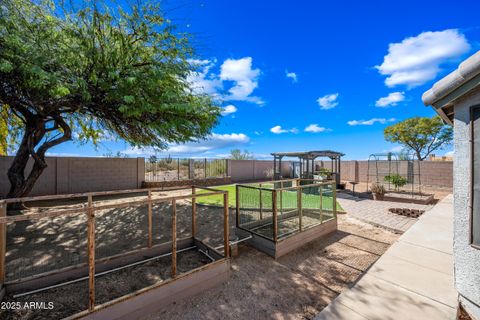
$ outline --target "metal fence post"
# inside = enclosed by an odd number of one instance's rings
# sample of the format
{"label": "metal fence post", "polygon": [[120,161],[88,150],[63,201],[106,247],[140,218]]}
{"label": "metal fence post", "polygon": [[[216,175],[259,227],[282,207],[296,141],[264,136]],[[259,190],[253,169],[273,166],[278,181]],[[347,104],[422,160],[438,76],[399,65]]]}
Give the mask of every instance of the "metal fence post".
{"label": "metal fence post", "polygon": [[87,215],[88,223],[87,227],[88,247],[88,255],[89,277],[89,311],[93,311],[95,307],[95,212],[94,212],[92,195],[88,195],[88,202]]}
{"label": "metal fence post", "polygon": [[192,226],[191,224],[192,234],[192,238],[195,238],[196,232],[196,198],[195,196],[196,190],[195,186],[192,186],[192,194],[194,195],[192,198],[192,216],[191,220]]}
{"label": "metal fence post", "polygon": [[207,160],[208,159],[204,158],[204,177],[206,180],[207,176]]}
{"label": "metal fence post", "polygon": [[148,247],[150,248],[152,247],[153,239],[152,231],[153,227],[152,209],[152,196],[150,188],[148,191]]}
{"label": "metal fence post", "polygon": [[177,158],[177,180],[180,180],[180,158]]}
{"label": "metal fence post", "polygon": [[229,163],[228,159],[224,159],[224,167],[225,169],[224,173],[224,177],[227,177],[228,175],[228,171],[229,167],[228,163]]}
{"label": "metal fence post", "polygon": [[177,225],[176,206],[176,201],[174,198],[172,201],[172,254],[171,277],[175,279],[177,272],[177,234],[176,229]]}
{"label": "metal fence post", "polygon": [[188,178],[191,179],[195,179],[195,169],[194,160],[192,159],[188,159]]}

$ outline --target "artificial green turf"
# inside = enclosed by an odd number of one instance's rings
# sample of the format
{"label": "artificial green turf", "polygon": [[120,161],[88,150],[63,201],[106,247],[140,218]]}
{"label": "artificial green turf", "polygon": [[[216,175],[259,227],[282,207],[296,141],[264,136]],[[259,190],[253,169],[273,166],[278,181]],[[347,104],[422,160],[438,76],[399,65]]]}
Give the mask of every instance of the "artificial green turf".
{"label": "artificial green turf", "polygon": [[[282,202],[284,208],[297,208],[297,195],[296,191],[284,191],[282,194]],[[319,195],[304,195],[302,197],[302,207],[306,209],[319,209]],[[211,187],[220,190],[228,191],[229,207],[236,207],[236,188],[234,184],[230,185],[218,186]],[[211,195],[213,196],[198,197],[196,203],[223,206],[223,195]],[[249,201],[244,201],[245,205],[248,202],[248,206],[255,207],[259,207],[259,197],[256,195],[257,191],[253,191],[250,195],[248,191],[244,194],[249,196]],[[324,195],[322,200],[322,204],[325,209],[332,208],[332,196]],[[266,191],[262,193],[262,198],[264,205],[271,202],[271,192]],[[272,184],[264,183],[261,187],[267,188],[272,187]],[[337,200],[337,211],[343,211],[343,209]],[[208,193],[209,191],[200,189],[197,193]]]}

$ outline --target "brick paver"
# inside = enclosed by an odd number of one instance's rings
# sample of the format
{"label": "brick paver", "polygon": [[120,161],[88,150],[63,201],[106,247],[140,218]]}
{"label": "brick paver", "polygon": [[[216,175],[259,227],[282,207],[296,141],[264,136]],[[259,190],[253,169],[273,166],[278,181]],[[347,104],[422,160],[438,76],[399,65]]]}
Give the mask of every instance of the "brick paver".
{"label": "brick paver", "polygon": [[348,214],[350,216],[365,222],[397,232],[402,233],[409,229],[418,219],[403,216],[389,212],[388,208],[400,208],[419,209],[427,211],[433,207],[430,205],[426,205],[406,203],[402,203],[387,201],[376,201],[368,199],[353,197],[351,194],[339,193],[337,196],[337,200]]}

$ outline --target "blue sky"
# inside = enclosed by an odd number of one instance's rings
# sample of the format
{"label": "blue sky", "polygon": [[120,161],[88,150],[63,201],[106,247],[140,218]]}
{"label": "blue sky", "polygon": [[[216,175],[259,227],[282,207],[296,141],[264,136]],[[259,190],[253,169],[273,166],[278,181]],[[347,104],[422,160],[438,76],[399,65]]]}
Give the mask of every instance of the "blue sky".
{"label": "blue sky", "polygon": [[[213,157],[226,156],[232,148],[248,149],[260,159],[276,151],[293,151],[331,149],[344,152],[347,159],[366,159],[371,153],[399,150],[398,146],[383,141],[383,130],[387,125],[414,116],[433,116],[433,110],[422,105],[421,96],[436,81],[456,68],[459,62],[480,49],[480,25],[478,18],[480,3],[475,1],[377,1],[192,1],[166,3],[168,16],[183,30],[193,34],[198,57],[193,63],[198,64],[200,72],[191,76],[192,85],[198,90],[215,95],[225,108],[224,116],[208,141],[171,147],[158,155]],[[121,141],[105,141],[96,149],[89,145],[64,144],[51,150],[50,155],[65,155],[98,156],[119,151],[130,156],[147,156],[155,151],[134,149]],[[436,154],[444,154],[452,149],[446,149]]]}

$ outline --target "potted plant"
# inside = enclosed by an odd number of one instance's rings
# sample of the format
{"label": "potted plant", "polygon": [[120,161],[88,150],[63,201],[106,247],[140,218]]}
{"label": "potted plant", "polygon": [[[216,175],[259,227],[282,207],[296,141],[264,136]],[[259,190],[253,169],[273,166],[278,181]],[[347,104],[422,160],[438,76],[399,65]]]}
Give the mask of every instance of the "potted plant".
{"label": "potted plant", "polygon": [[329,169],[325,168],[319,168],[321,169],[317,171],[316,174],[315,178],[319,180],[328,180],[331,175],[331,171]]}
{"label": "potted plant", "polygon": [[370,188],[371,192],[372,192],[374,200],[378,200],[380,201],[384,199],[384,194],[385,196],[386,191],[383,185],[373,184],[372,185]]}

